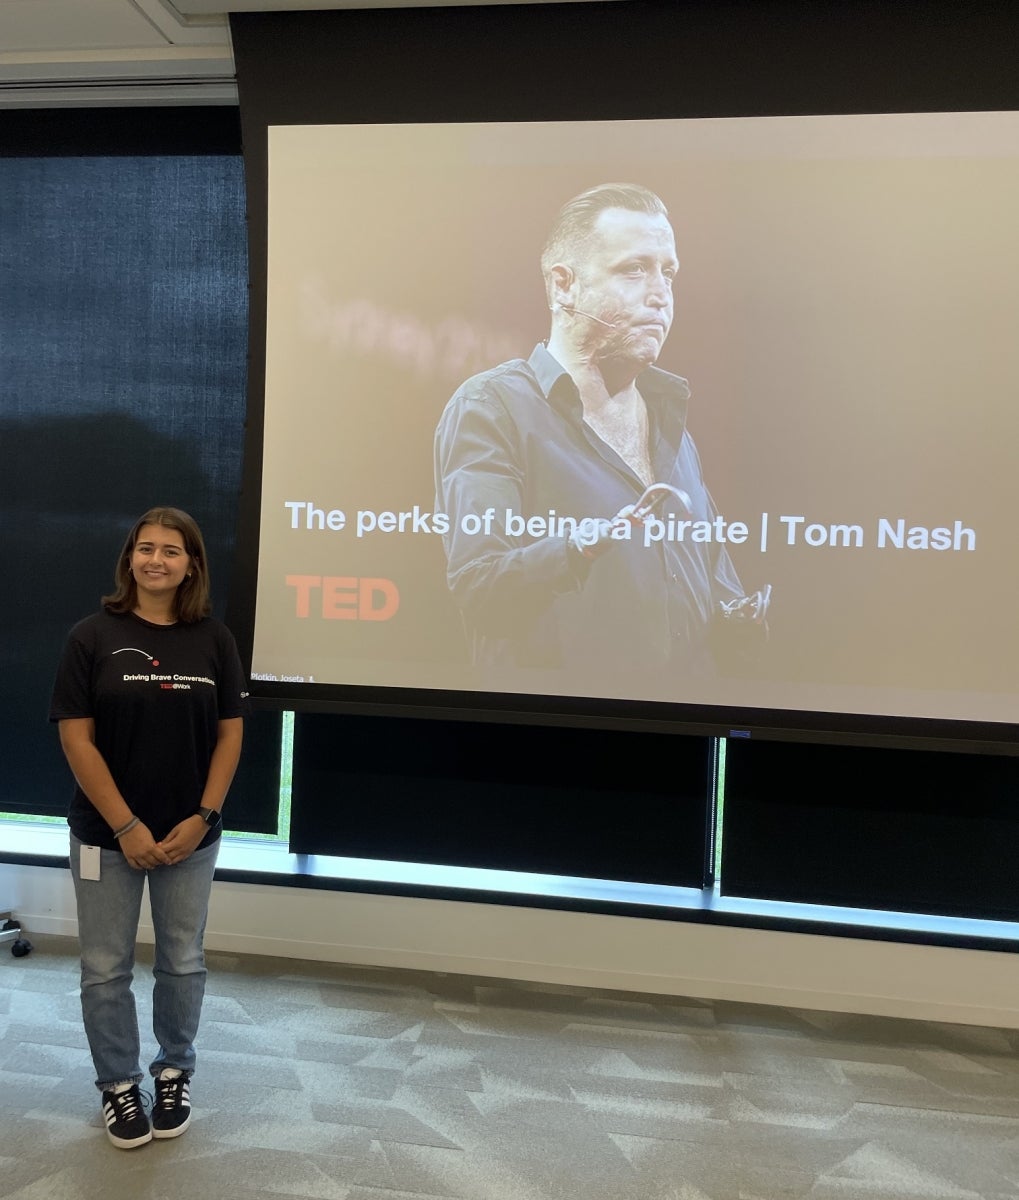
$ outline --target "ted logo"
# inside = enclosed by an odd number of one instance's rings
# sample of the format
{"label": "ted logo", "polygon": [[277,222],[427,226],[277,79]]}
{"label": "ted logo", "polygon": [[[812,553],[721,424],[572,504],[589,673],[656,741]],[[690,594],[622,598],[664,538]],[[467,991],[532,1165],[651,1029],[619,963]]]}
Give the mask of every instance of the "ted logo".
{"label": "ted logo", "polygon": [[304,575],[287,575],[286,585],[296,590],[296,617],[308,618],[313,610],[324,619],[339,620],[383,621],[391,619],[399,609],[399,592],[393,581],[384,578]]}

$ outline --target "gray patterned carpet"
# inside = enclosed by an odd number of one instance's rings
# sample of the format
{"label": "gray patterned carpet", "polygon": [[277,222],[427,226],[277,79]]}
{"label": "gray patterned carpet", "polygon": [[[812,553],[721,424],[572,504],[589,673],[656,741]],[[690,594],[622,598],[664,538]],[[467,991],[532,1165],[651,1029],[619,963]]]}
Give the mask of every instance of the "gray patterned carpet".
{"label": "gray patterned carpet", "polygon": [[[27,959],[0,952],[0,1197],[35,1200],[315,1197],[330,1200],[1012,1200],[1019,1196],[1019,1032],[439,975],[210,953],[210,980],[192,1092],[196,1115],[186,1135],[126,1152],[113,1149],[102,1132],[77,1000],[77,965],[73,940],[40,936]],[[137,971],[144,1030],[147,1017],[147,963]]]}

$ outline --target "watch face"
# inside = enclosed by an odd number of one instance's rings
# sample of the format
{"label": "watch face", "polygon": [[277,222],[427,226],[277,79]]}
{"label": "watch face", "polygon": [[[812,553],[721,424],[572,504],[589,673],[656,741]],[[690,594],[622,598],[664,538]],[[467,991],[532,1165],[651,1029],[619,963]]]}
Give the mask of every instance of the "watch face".
{"label": "watch face", "polygon": [[222,818],[220,813],[216,810],[212,809],[203,808],[198,811],[209,828],[216,828],[220,826]]}

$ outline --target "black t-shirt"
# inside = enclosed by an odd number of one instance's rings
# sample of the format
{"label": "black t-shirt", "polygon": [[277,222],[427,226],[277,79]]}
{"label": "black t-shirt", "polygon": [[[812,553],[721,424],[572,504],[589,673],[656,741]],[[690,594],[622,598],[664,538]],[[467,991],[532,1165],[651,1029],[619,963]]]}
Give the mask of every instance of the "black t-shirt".
{"label": "black t-shirt", "polygon": [[[50,720],[92,717],[95,727],[95,742],[128,806],[148,827],[157,841],[199,807],[221,720],[243,716],[246,710],[246,685],[234,638],[225,625],[210,616],[196,623],[156,626],[132,614],[115,614],[103,610],[82,620],[71,629],[58,669],[50,707]],[[79,787],[75,787],[68,818],[72,833],[86,844],[117,849],[110,828]],[[201,844],[214,842],[220,830],[211,830]]]}

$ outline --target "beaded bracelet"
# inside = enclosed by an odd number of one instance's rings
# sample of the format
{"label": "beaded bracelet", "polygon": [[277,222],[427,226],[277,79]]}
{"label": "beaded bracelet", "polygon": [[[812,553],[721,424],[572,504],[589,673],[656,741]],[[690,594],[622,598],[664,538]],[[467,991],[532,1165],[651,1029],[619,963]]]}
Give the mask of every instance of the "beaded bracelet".
{"label": "beaded bracelet", "polygon": [[114,840],[118,840],[122,836],[139,824],[140,820],[136,815],[126,824],[118,830],[114,831],[113,836]]}

